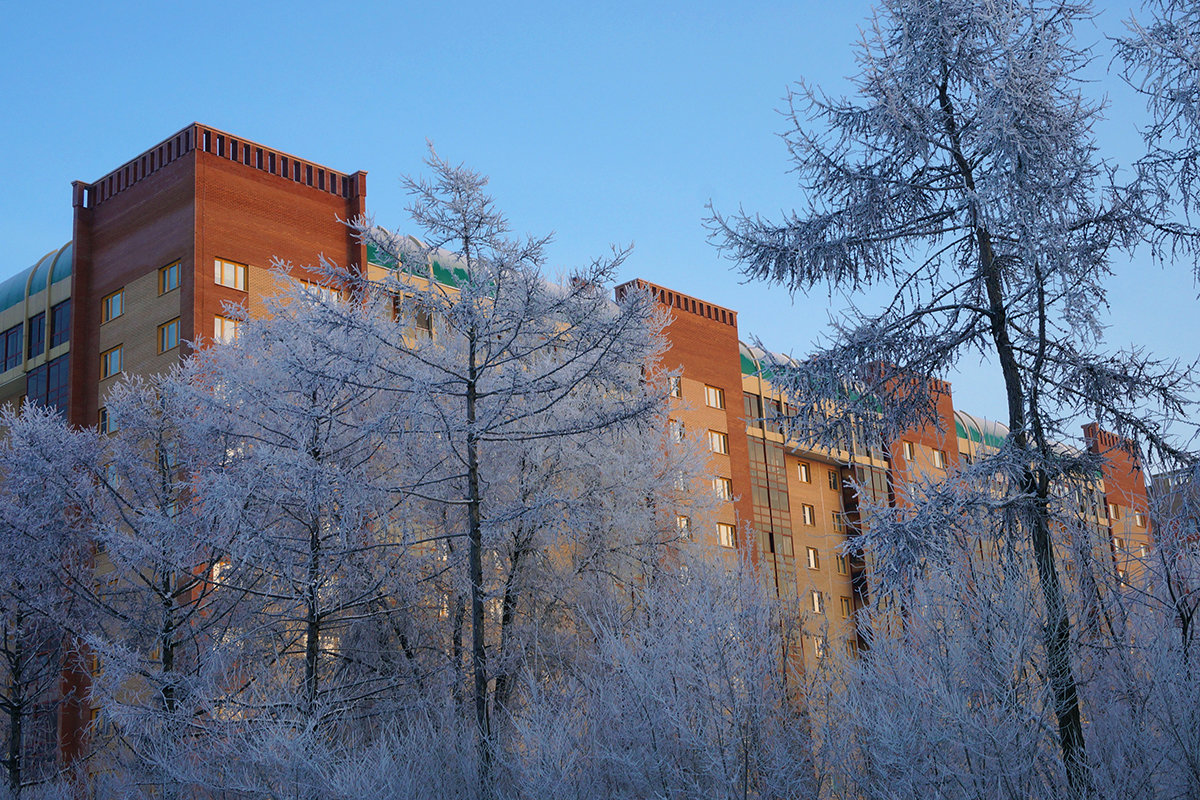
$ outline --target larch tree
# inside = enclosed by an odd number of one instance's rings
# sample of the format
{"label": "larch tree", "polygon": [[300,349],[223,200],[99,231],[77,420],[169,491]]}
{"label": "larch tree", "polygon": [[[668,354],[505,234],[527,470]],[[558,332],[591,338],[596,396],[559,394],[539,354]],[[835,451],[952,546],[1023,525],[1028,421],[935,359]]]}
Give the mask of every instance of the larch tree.
{"label": "larch tree", "polygon": [[448,596],[449,614],[456,621],[451,650],[469,633],[467,682],[471,716],[478,741],[481,793],[492,792],[494,760],[506,746],[499,738],[499,720],[511,710],[513,684],[520,679],[520,630],[534,624],[556,592],[535,593],[534,586],[573,572],[580,576],[614,570],[614,554],[636,555],[642,565],[653,565],[661,552],[664,534],[648,501],[677,478],[667,448],[635,472],[659,484],[639,487],[627,480],[619,497],[644,509],[645,523],[622,530],[608,524],[596,486],[611,483],[598,456],[640,437],[666,444],[662,413],[667,393],[646,380],[655,371],[664,319],[644,292],[633,292],[615,304],[605,289],[626,254],[621,250],[553,283],[545,273],[548,238],[512,238],[507,221],[485,190],[487,178],[430,153],[431,178],[407,180],[416,238],[394,235],[360,221],[360,233],[394,273],[383,281],[359,278],[354,290],[376,310],[369,336],[388,348],[386,382],[398,405],[408,411],[402,428],[420,472],[407,486],[427,501],[443,527],[427,538],[442,538],[447,558],[465,561],[461,598]]}
{"label": "larch tree", "polygon": [[[1135,16],[1128,21],[1126,36],[1116,40],[1124,76],[1146,99],[1151,120],[1144,130],[1148,151],[1140,163],[1142,177],[1162,204],[1179,203],[1185,212],[1192,212],[1200,158],[1200,9],[1185,0],[1148,0],[1142,5],[1148,15],[1144,23]],[[1177,235],[1185,231],[1175,226],[1167,226],[1163,233]]]}
{"label": "larch tree", "polygon": [[[1072,646],[1072,609],[1057,562],[1054,486],[1088,480],[1096,465],[1087,456],[1057,446],[1079,417],[1094,419],[1128,440],[1140,441],[1153,455],[1190,458],[1163,434],[1162,421],[1185,415],[1192,383],[1188,375],[1137,350],[1106,351],[1101,340],[1106,278],[1114,256],[1151,234],[1146,224],[1156,205],[1141,182],[1118,187],[1097,152],[1092,133],[1102,106],[1084,95],[1082,69],[1095,54],[1076,43],[1075,29],[1092,15],[1087,2],[991,0],[883,0],[859,45],[854,98],[833,98],[802,84],[789,98],[790,130],[783,135],[808,205],[778,222],[753,215],[714,213],[709,221],[715,242],[750,276],[804,293],[822,284],[845,292],[891,287],[879,310],[850,309],[835,325],[830,344],[799,364],[781,365],[801,434],[827,435],[830,400],[856,420],[873,421],[888,442],[910,429],[933,424],[938,385],[927,377],[946,377],[962,356],[980,354],[993,359],[1004,386],[1009,436],[989,468],[1007,478],[989,489],[975,484],[975,500],[1005,518],[1027,547],[1037,580],[1042,656],[1063,771],[1071,792],[1088,792],[1090,775]],[[904,524],[878,525],[862,542],[889,552],[893,564],[919,565],[940,546],[963,508],[943,505],[940,526],[919,509]]]}
{"label": "larch tree", "polygon": [[0,587],[0,736],[7,797],[40,796],[38,791],[61,781],[57,756],[59,711],[63,702],[79,709],[87,698],[64,694],[62,682],[64,669],[78,661],[79,632],[93,618],[79,588],[90,584],[90,540],[80,529],[75,499],[59,477],[64,473],[82,478],[88,474],[94,440],[82,439],[64,425],[57,412],[27,404],[21,410],[9,409],[0,412],[0,427],[7,433],[0,445],[0,551],[4,577]]}

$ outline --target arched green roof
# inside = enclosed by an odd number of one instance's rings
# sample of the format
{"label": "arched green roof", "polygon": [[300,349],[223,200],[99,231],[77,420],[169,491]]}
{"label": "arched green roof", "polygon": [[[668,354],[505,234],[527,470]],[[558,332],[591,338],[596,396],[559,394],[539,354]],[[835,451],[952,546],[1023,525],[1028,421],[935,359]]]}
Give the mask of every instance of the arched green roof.
{"label": "arched green roof", "polygon": [[70,241],[59,249],[46,254],[34,264],[0,283],[0,312],[21,305],[29,295],[34,294],[47,288],[51,284],[70,277],[72,269],[72,260],[73,252],[72,243]]}

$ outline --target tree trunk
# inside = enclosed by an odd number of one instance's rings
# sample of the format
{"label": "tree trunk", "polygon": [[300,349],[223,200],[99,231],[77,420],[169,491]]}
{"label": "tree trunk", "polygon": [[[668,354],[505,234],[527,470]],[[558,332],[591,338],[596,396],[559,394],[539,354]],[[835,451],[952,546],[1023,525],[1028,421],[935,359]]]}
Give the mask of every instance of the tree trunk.
{"label": "tree trunk", "polygon": [[485,616],[485,599],[483,591],[481,501],[478,448],[479,444],[475,429],[477,393],[477,335],[472,329],[468,335],[468,378],[466,386],[466,440],[468,475],[468,545],[469,579],[471,591],[472,661],[474,714],[479,746],[479,760],[481,797],[490,796],[491,768],[491,740],[487,706],[487,670],[484,620]]}

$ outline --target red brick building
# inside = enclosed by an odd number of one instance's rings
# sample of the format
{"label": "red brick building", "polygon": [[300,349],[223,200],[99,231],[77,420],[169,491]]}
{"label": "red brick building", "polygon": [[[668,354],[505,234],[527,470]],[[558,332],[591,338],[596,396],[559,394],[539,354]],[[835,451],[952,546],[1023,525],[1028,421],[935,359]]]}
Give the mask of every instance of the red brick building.
{"label": "red brick building", "polygon": [[[341,222],[366,212],[366,172],[342,172],[194,123],[95,181],[73,183],[74,224],[71,241],[0,284],[0,403],[29,399],[63,410],[74,425],[106,427],[105,394],[121,374],[161,372],[185,354],[186,342],[227,338],[237,331],[226,304],[240,305],[252,313],[275,286],[269,268],[275,259],[306,265],[322,255],[340,263],[371,269],[368,252]],[[699,546],[744,550],[761,565],[781,596],[798,599],[808,612],[828,619],[829,638],[806,642],[805,659],[818,657],[824,647],[858,648],[853,614],[867,599],[867,572],[863,561],[840,552],[858,523],[856,486],[887,502],[915,471],[935,474],[998,446],[1007,432],[1001,426],[955,410],[949,384],[941,387],[938,427],[914,432],[884,451],[850,443],[844,451],[815,448],[757,420],[780,410],[783,400],[762,368],[762,353],[741,342],[737,312],[664,287],[638,281],[672,312],[665,366],[681,374],[673,390],[672,424],[700,435],[709,448],[712,489],[720,502],[709,531],[679,519]],[[1094,426],[1085,428],[1086,446],[1107,458],[1083,514],[1112,541],[1115,566],[1123,571],[1127,557],[1149,546],[1145,481],[1135,451]],[[77,702],[61,710],[60,745],[67,757],[77,752],[89,711]],[[87,674],[75,674],[68,680],[82,686]]]}

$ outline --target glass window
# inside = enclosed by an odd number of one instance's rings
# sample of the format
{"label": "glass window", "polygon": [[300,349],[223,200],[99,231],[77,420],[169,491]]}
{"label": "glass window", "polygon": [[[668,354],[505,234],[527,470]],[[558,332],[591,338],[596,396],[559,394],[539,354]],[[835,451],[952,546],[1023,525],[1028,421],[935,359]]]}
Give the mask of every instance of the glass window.
{"label": "glass window", "polygon": [[707,406],[712,408],[725,409],[725,394],[723,389],[716,387],[705,385],[705,401]]}
{"label": "glass window", "polygon": [[798,465],[798,472],[799,480],[804,483],[811,483],[811,472],[810,465],[805,462],[800,462]]}
{"label": "glass window", "polygon": [[831,514],[832,527],[836,533],[845,533],[845,519],[841,512],[837,511],[833,511]]}
{"label": "glass window", "polygon": [[682,442],[685,436],[685,426],[681,421],[675,420],[669,420],[669,429],[670,435],[673,441]]}
{"label": "glass window", "polygon": [[158,343],[159,353],[165,352],[178,346],[179,342],[179,332],[180,320],[177,318],[158,327]]}
{"label": "glass window", "polygon": [[176,261],[159,269],[159,294],[161,295],[178,288],[180,279],[180,262]]}
{"label": "glass window", "polygon": [[28,358],[31,359],[42,354],[45,349],[45,323],[46,321],[45,312],[40,312],[29,319],[28,350]]}
{"label": "glass window", "polygon": [[71,301],[68,299],[52,307],[50,311],[51,317],[50,332],[50,344],[51,348],[67,342],[70,335],[71,307]]}
{"label": "glass window", "polygon": [[841,614],[843,618],[849,618],[852,614],[852,603],[851,598],[843,596],[840,599]]}
{"label": "glass window", "polygon": [[812,611],[816,613],[823,613],[824,609],[823,596],[821,592],[813,589],[810,593],[811,605]]}
{"label": "glass window", "polygon": [[682,539],[686,539],[690,538],[690,518],[683,515],[676,515],[676,521],[677,529]]}
{"label": "glass window", "polygon": [[733,485],[731,479],[723,477],[714,477],[713,482],[714,492],[719,499],[730,502],[733,498]]}
{"label": "glass window", "polygon": [[718,537],[718,541],[721,546],[732,548],[736,546],[736,530],[734,525],[725,523],[716,523]]}
{"label": "glass window", "polygon": [[840,487],[840,483],[838,473],[834,470],[827,470],[828,485],[831,490],[838,490]]}
{"label": "glass window", "polygon": [[323,302],[333,302],[340,301],[341,297],[341,292],[337,289],[314,281],[301,280],[299,282],[303,291]]}
{"label": "glass window", "polygon": [[1146,523],[1145,514],[1141,512],[1134,512],[1134,522],[1136,526],[1141,527],[1145,527]]}
{"label": "glass window", "polygon": [[122,369],[122,346],[117,346],[101,354],[101,380],[106,379],[121,373]]}
{"label": "glass window", "polygon": [[3,361],[3,369],[8,370],[22,365],[24,360],[24,340],[23,336],[24,326],[22,322],[0,334],[0,357]]}
{"label": "glass window", "polygon": [[933,463],[936,468],[945,469],[947,465],[947,459],[945,451],[935,449],[933,452]]}
{"label": "glass window", "polygon": [[229,343],[233,341],[238,337],[240,324],[238,320],[221,316],[216,316],[214,324],[214,338],[216,342]]}
{"label": "glass window", "polygon": [[802,516],[804,524],[810,526],[815,526],[815,510],[813,506],[808,504],[802,504]]}
{"label": "glass window", "polygon": [[116,431],[117,427],[115,422],[106,407],[101,407],[98,411],[98,425],[99,431],[103,434],[108,434]]}
{"label": "glass window", "polygon": [[669,393],[672,398],[682,398],[681,376],[671,376],[669,380]]}
{"label": "glass window", "polygon": [[120,317],[123,313],[123,289],[115,292],[103,298],[102,303],[102,309],[101,322],[106,323],[113,319]]}
{"label": "glass window", "polygon": [[712,452],[722,454],[728,454],[728,437],[725,433],[711,430],[708,433],[709,448]]}
{"label": "glass window", "polygon": [[816,570],[820,568],[819,554],[817,549],[812,547],[806,547],[807,563],[809,569]]}
{"label": "glass window", "polygon": [[903,444],[903,454],[906,461],[910,461],[914,460],[915,454],[915,448],[912,442],[904,441]]}
{"label": "glass window", "polygon": [[844,575],[849,574],[848,565],[848,560],[847,556],[838,553],[835,557],[836,571],[840,574]]}
{"label": "glass window", "polygon": [[241,291],[246,291],[246,272],[247,268],[245,265],[216,258],[214,262],[215,268],[214,275],[217,284]]}
{"label": "glass window", "polygon": [[38,403],[46,407],[66,412],[68,400],[68,389],[69,355],[63,355],[30,371],[27,377],[26,397],[28,401]]}

